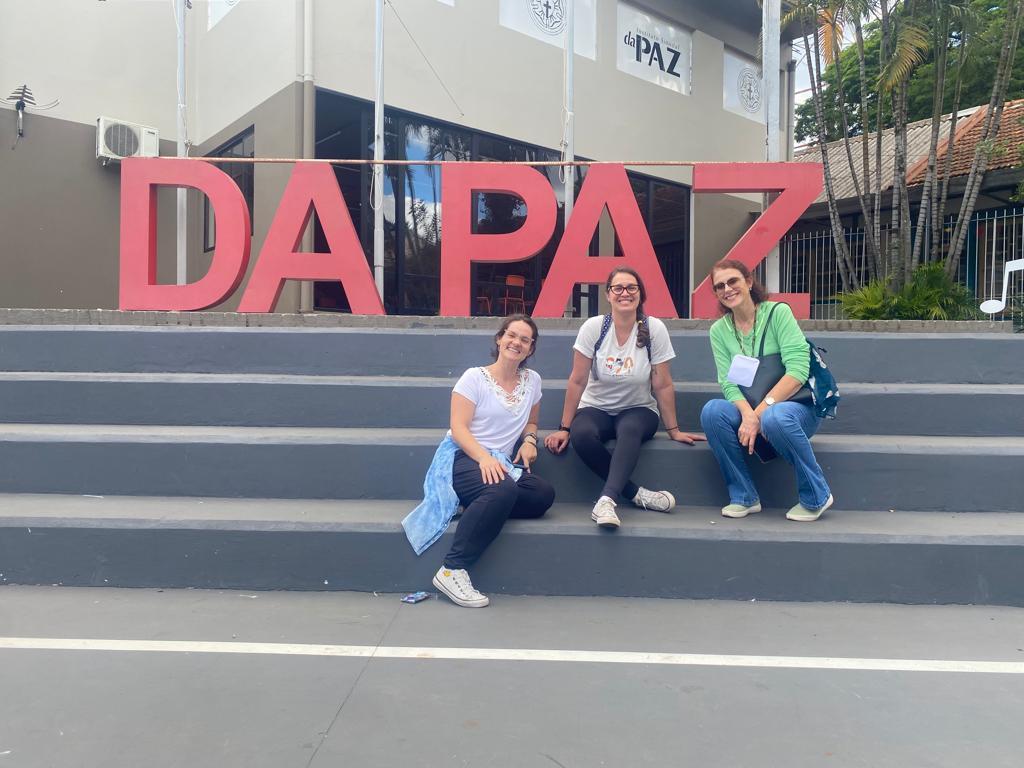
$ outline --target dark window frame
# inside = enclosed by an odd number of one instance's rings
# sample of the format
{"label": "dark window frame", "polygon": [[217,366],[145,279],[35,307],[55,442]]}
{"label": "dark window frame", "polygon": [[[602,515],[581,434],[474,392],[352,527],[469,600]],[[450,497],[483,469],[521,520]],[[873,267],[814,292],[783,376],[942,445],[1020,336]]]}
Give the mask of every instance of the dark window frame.
{"label": "dark window frame", "polygon": [[[213,165],[230,176],[241,190],[249,211],[250,225],[250,237],[254,232],[254,209],[255,163],[240,164],[232,163],[217,164]],[[251,125],[207,154],[206,157],[255,157],[255,126]],[[209,198],[204,196],[203,215],[203,251],[208,252],[214,250],[216,243],[216,235],[215,226],[210,226],[213,221]],[[251,150],[248,154],[231,153],[237,148],[243,148],[247,140],[251,140]]]}

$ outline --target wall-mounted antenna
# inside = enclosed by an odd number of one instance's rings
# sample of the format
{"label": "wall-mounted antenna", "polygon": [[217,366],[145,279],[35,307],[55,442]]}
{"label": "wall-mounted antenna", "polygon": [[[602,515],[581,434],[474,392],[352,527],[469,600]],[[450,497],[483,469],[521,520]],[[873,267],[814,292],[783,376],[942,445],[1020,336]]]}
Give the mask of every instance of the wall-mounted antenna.
{"label": "wall-mounted antenna", "polygon": [[16,138],[12,149],[16,148],[18,142],[24,135],[24,117],[26,110],[41,111],[52,109],[60,103],[60,99],[41,105],[37,104],[33,92],[27,85],[23,84],[22,86],[15,88],[5,101],[14,104],[16,115]]}

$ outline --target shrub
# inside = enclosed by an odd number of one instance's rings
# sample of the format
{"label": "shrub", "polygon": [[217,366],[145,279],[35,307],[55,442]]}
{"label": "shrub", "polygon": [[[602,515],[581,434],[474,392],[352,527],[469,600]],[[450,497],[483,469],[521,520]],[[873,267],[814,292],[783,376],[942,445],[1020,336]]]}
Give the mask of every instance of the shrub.
{"label": "shrub", "polygon": [[964,286],[946,276],[943,261],[919,266],[913,274],[910,281],[896,293],[890,292],[885,281],[873,281],[854,291],[839,294],[838,298],[847,317],[854,319],[876,320],[881,319],[956,320],[980,319],[981,315],[976,297]]}

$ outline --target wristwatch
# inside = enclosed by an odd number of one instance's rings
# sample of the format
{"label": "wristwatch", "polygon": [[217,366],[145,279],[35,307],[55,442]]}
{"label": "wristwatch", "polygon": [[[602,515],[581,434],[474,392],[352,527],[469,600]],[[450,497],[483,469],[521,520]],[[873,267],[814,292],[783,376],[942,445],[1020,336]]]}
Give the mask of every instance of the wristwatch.
{"label": "wristwatch", "polygon": [[765,397],[764,401],[767,407],[771,407],[777,402],[775,398],[769,395]]}

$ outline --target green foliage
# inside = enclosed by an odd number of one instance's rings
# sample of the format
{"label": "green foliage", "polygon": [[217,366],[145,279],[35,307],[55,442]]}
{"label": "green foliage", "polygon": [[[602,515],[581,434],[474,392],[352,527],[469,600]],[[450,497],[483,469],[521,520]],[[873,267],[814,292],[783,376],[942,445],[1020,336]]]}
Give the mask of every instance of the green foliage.
{"label": "green foliage", "polygon": [[[945,85],[943,113],[948,113],[953,106],[957,67],[963,66],[963,82],[960,103],[961,109],[988,103],[991,95],[994,64],[998,59],[1008,0],[970,0],[964,4],[970,8],[952,21],[950,35],[952,42]],[[845,89],[845,109],[849,118],[850,135],[857,135],[874,130],[880,94],[882,105],[884,127],[892,127],[891,104],[885,93],[880,93],[879,82],[886,75],[879,70],[880,25],[877,21],[864,25],[864,37],[868,114],[865,121],[860,115],[860,93],[856,45],[850,45],[842,51],[839,58]],[[930,50],[912,70],[908,84],[908,122],[931,118],[936,66],[934,51]],[[842,139],[842,129],[836,99],[836,73],[834,64],[825,68],[825,133],[828,141]],[[796,140],[817,139],[817,124],[813,102],[810,98],[796,109]],[[1008,101],[1024,97],[1024,45],[1018,45],[1006,97]],[[971,53],[965,58],[959,26],[968,18],[978,28],[972,32]],[[921,19],[912,22],[909,56],[923,43]],[[907,66],[906,59],[899,66]]]}
{"label": "green foliage", "polygon": [[837,295],[846,316],[852,319],[879,320],[904,319],[929,320],[972,320],[981,318],[977,300],[969,290],[946,275],[944,261],[921,265],[915,270],[909,283],[896,292],[890,291],[886,282],[881,280],[873,281],[854,291]]}
{"label": "green foliage", "polygon": [[885,280],[874,280],[851,292],[841,293],[837,296],[845,316],[852,319],[875,320],[892,319],[893,305],[893,297],[889,294]]}

